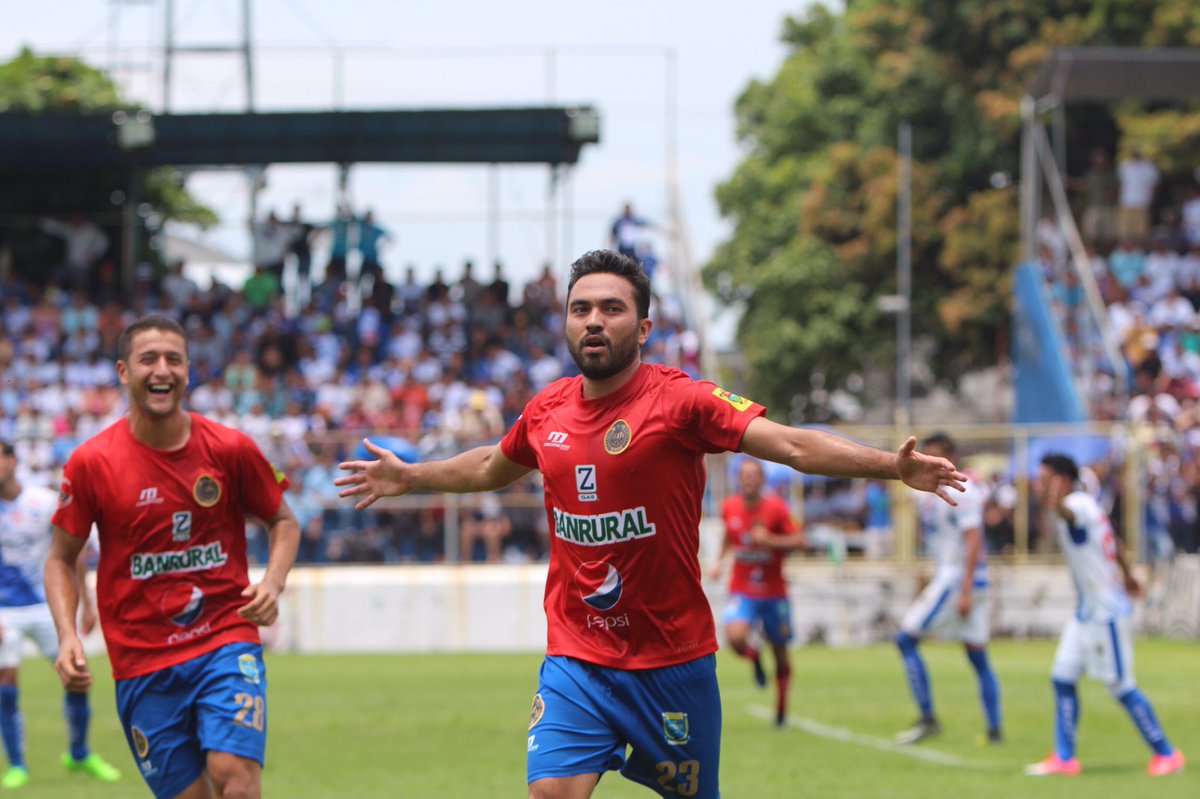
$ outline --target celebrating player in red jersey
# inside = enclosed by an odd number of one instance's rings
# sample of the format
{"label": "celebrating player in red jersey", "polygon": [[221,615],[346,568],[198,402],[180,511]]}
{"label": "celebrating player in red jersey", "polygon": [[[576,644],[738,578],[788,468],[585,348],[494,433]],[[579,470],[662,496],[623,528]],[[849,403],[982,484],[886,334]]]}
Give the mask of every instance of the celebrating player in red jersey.
{"label": "celebrating player in red jersey", "polygon": [[822,432],[789,428],[766,420],[762,406],[674,369],[642,364],[639,354],[651,331],[649,282],[637,261],[610,251],[595,251],[575,261],[569,282],[565,331],[569,348],[583,376],[553,382],[527,405],[523,415],[499,444],[477,448],[446,460],[409,465],[368,441],[365,446],[380,460],[343,462],[341,468],[352,473],[335,481],[363,510],[382,497],[417,491],[468,492],[500,489],[537,468],[544,476],[546,509],[553,536],[544,605],[548,616],[548,645],[529,727],[527,773],[531,799],[587,799],[603,772],[614,769],[666,796],[718,797],[721,712],[715,669],[716,634],[698,563],[698,525],[705,479],[704,454],[737,449],[805,471],[847,477],[897,478],[947,499],[962,478],[947,461],[920,455],[911,439],[895,454],[874,450]]}
{"label": "celebrating player in red jersey", "polygon": [[792,636],[790,607],[782,565],[788,552],[805,546],[804,532],[794,526],[788,506],[780,497],[762,493],[765,480],[762,464],[747,457],[738,467],[739,492],[727,497],[721,509],[726,531],[720,556],[712,569],[713,579],[720,578],[728,553],[735,554],[729,590],[729,599],[724,615],[726,637],[734,651],[752,662],[756,683],[763,688],[767,683],[759,653],[749,640],[751,631],[757,626],[772,647],[776,666],[776,726],[784,726],[786,716],[791,667],[787,646]]}
{"label": "celebrating player in red jersey", "polygon": [[[97,575],[98,606],[117,687],[118,712],[142,776],[158,799],[206,799],[211,796],[260,797],[266,726],[266,684],[258,626],[271,624],[299,543],[299,527],[283,496],[288,480],[272,468],[249,437],[182,409],[188,378],[187,340],[183,329],[167,317],[149,316],[131,324],[122,334],[117,372],[130,397],[128,415],[78,448],[66,464],[45,582],[61,645],[56,667],[66,688],[80,690],[92,682],[76,627],[78,592],[73,566],[93,524],[98,527],[101,555]],[[249,584],[244,520],[248,513],[267,523],[270,542],[269,562],[262,582]]]}

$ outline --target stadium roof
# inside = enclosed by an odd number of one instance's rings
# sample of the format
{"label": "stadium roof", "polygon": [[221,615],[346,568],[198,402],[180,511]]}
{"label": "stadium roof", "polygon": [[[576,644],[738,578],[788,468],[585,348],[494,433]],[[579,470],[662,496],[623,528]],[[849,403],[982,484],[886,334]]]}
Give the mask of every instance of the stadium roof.
{"label": "stadium roof", "polygon": [[0,173],[29,174],[158,166],[232,166],[283,163],[576,163],[583,144],[599,142],[599,115],[592,107],[542,107],[509,109],[485,109],[150,115],[146,112],[81,115],[0,114]]}
{"label": "stadium roof", "polygon": [[1035,75],[1028,92],[1035,100],[1066,101],[1104,101],[1134,98],[1154,100],[1200,99],[1200,48],[1135,48],[1101,47],[1097,48],[1069,48],[1056,50]]}

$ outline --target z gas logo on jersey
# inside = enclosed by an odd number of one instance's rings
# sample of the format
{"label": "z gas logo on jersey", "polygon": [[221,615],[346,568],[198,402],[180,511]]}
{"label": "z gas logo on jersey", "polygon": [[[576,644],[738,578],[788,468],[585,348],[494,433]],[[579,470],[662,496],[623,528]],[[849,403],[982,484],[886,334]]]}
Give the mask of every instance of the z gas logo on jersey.
{"label": "z gas logo on jersey", "polygon": [[595,465],[591,464],[577,465],[575,469],[576,483],[578,494],[579,502],[594,502],[598,501],[596,470]]}
{"label": "z gas logo on jersey", "polygon": [[655,525],[647,519],[647,513],[644,505],[636,508],[595,515],[581,515],[571,514],[558,508],[553,508],[555,536],[565,541],[585,546],[601,546],[643,539],[657,534]]}

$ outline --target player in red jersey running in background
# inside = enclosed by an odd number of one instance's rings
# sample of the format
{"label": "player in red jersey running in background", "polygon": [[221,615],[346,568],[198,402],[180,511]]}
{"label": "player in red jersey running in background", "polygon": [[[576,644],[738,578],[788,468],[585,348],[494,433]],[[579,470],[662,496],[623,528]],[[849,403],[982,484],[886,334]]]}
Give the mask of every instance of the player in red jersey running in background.
{"label": "player in red jersey running in background", "polygon": [[719,798],[721,707],[715,667],[716,633],[697,558],[706,453],[739,450],[807,472],[836,476],[902,479],[915,488],[936,492],[947,500],[962,478],[949,462],[918,454],[912,438],[895,453],[881,452],[820,431],[790,428],[766,420],[762,406],[674,369],[640,363],[640,352],[651,331],[649,281],[637,261],[610,251],[595,251],[574,262],[569,282],[565,326],[567,344],[583,375],[557,381],[538,394],[499,444],[480,447],[445,460],[410,465],[368,441],[365,446],[380,460],[342,463],[350,474],[335,481],[361,511],[383,497],[418,491],[469,492],[501,489],[537,468],[544,475],[547,516],[553,535],[544,604],[548,622],[548,645],[531,716],[527,749],[527,780],[531,799],[587,799],[603,773],[613,769],[665,796]]}
{"label": "player in red jersey running in background", "polygon": [[[78,587],[73,568],[93,524],[97,525],[101,551],[96,590],[104,635],[116,682],[118,713],[140,772],[157,799],[207,799],[215,797],[259,798],[266,732],[266,678],[258,627],[272,624],[299,542],[299,527],[283,496],[288,480],[271,466],[247,436],[184,410],[182,403],[188,380],[187,338],[183,329],[168,317],[150,316],[132,323],[121,335],[117,373],[129,392],[128,415],[80,446],[66,464],[44,583],[61,644],[56,667],[67,690],[84,690],[92,680],[76,626]],[[249,513],[266,523],[270,540],[269,562],[261,583],[249,584],[244,519]]]}
{"label": "player in red jersey running in background", "polygon": [[795,528],[787,503],[777,496],[764,494],[765,477],[762,465],[749,457],[738,465],[738,492],[726,498],[722,507],[725,535],[720,555],[711,572],[712,579],[720,579],[728,554],[733,553],[734,561],[724,618],[726,638],[736,653],[752,662],[756,684],[765,688],[767,680],[759,652],[750,641],[751,631],[757,628],[770,644],[774,654],[776,691],[776,726],[785,725],[792,666],[787,646],[792,637],[790,606],[782,565],[787,553],[806,546],[804,532]]}

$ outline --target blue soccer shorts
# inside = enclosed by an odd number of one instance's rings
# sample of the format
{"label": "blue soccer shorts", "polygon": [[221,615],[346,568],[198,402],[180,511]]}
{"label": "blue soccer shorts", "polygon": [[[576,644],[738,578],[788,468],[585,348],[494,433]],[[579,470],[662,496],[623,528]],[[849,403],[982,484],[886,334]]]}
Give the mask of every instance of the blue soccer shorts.
{"label": "blue soccer shorts", "polygon": [[650,670],[623,670],[601,667],[570,658],[550,656],[542,664],[529,727],[527,766],[528,782],[618,770],[627,778],[667,796],[719,799],[719,768],[722,715],[713,654],[680,665]]}
{"label": "blue soccer shorts", "polygon": [[743,622],[753,627],[760,623],[764,635],[770,643],[782,645],[788,643],[792,638],[790,603],[788,599],[762,599],[749,597],[739,594],[730,594],[723,615],[723,623],[727,626],[734,622]]}
{"label": "blue soccer shorts", "polygon": [[157,799],[172,799],[196,781],[206,770],[206,752],[217,751],[264,763],[266,736],[266,677],[261,645],[236,642],[182,664],[139,677],[116,681],[117,712],[142,776]]}

